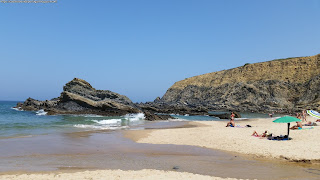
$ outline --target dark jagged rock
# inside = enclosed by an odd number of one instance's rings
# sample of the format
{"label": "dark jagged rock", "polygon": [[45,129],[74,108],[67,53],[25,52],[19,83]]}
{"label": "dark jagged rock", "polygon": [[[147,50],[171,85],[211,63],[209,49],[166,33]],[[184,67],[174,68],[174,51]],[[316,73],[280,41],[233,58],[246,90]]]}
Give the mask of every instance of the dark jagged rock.
{"label": "dark jagged rock", "polygon": [[130,113],[137,113],[142,111],[129,99],[125,96],[106,90],[97,90],[92,87],[89,83],[81,79],[75,78],[66,84],[63,88],[64,91],[61,93],[60,97],[52,99],[53,100],[40,101],[30,98],[29,98],[23,103],[18,103],[16,106],[23,110],[34,111],[38,110],[43,109],[50,115],[57,114],[95,114],[112,116],[119,115],[124,115]]}
{"label": "dark jagged rock", "polygon": [[176,119],[172,117],[173,116],[167,115],[163,115],[155,114],[151,112],[147,111],[144,111],[145,117],[147,119],[150,121],[161,120],[163,120]]}
{"label": "dark jagged rock", "polygon": [[154,113],[174,114],[180,114],[199,115],[207,115],[208,113],[208,109],[201,106],[190,106],[183,104],[177,103],[173,103],[169,104],[160,102],[161,103],[148,102],[146,103],[142,103],[138,105],[143,111],[148,111]]}
{"label": "dark jagged rock", "polygon": [[[231,112],[228,113],[214,114],[215,115],[211,114],[210,115],[210,116],[217,117],[221,119],[230,119],[231,117]],[[241,115],[239,113],[235,112],[234,111],[235,117],[236,118],[241,118]]]}

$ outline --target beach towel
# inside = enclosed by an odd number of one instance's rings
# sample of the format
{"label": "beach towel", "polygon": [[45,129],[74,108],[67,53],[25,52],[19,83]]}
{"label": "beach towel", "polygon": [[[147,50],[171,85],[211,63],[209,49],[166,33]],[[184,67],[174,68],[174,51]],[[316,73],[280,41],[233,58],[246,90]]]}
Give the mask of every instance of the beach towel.
{"label": "beach towel", "polygon": [[253,127],[250,125],[242,126],[238,125],[235,126],[238,128],[242,128]]}
{"label": "beach towel", "polygon": [[283,141],[290,140],[292,139],[287,137],[289,136],[286,135],[284,136],[279,136],[271,137],[267,137],[268,140],[272,140]]}
{"label": "beach towel", "polygon": [[309,130],[314,128],[315,127],[311,127],[309,128],[302,128],[297,130]]}
{"label": "beach towel", "polygon": [[291,129],[294,130],[309,130],[314,128],[315,127],[303,128],[298,127],[298,129]]}
{"label": "beach towel", "polygon": [[[242,126],[238,125],[236,125],[235,128],[242,128],[251,127],[251,125]],[[227,127],[235,127],[231,125],[229,126]]]}
{"label": "beach towel", "polygon": [[317,126],[317,123],[313,122],[312,124],[303,124],[303,126]]}

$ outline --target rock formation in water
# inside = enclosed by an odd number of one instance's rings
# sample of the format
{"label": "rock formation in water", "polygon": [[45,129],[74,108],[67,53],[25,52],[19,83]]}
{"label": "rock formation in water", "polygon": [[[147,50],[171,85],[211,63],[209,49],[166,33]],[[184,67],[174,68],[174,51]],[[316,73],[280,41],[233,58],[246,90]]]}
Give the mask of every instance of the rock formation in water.
{"label": "rock formation in water", "polygon": [[152,105],[159,108],[161,106],[165,107],[181,106],[185,107],[205,109],[205,108],[219,110],[217,109],[244,111],[293,111],[299,111],[302,109],[315,109],[320,110],[320,54],[313,56],[282,59],[259,63],[251,64],[246,64],[240,67],[206,74],[193,77],[177,82],[171,87],[167,91],[161,99],[157,99]]}
{"label": "rock formation in water", "polygon": [[146,120],[161,120],[174,119],[173,117],[166,115],[156,115],[154,111],[146,111],[137,105],[132,102],[129,98],[123,95],[106,90],[97,90],[90,85],[89,83],[81,79],[75,78],[69,82],[63,87],[63,91],[59,97],[51,100],[41,101],[29,98],[23,103],[18,103],[16,107],[22,110],[33,111],[37,111],[43,109],[48,115],[61,114],[93,114],[109,116],[117,116],[126,115],[126,114],[143,112],[145,114]]}
{"label": "rock formation in water", "polygon": [[36,100],[29,98],[23,103],[18,103],[17,107],[19,107],[24,110],[29,110],[33,111],[43,109],[50,114],[93,114],[113,116],[124,115],[130,113],[136,113],[141,112],[137,106],[127,97],[107,90],[97,90],[92,87],[89,83],[81,79],[75,78],[69,82],[63,87],[63,91],[59,97],[51,100],[41,101]]}

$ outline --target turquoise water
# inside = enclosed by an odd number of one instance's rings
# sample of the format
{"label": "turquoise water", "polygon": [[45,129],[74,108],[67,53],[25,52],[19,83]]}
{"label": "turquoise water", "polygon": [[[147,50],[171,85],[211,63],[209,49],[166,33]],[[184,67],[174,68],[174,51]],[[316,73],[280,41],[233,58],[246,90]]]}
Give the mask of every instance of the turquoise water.
{"label": "turquoise water", "polygon": [[181,115],[170,115],[175,118],[180,119],[191,121],[218,121],[221,119],[213,117],[209,116],[201,116],[195,115],[197,116]]}
{"label": "turquoise water", "polygon": [[41,111],[36,112],[28,111],[19,111],[13,108],[17,102],[9,101],[0,101],[0,138],[19,137],[34,135],[39,135],[55,133],[68,132],[72,132],[89,130],[122,129],[142,124],[144,123],[143,114],[137,114],[118,117],[111,117],[92,115],[59,115],[51,116],[45,115],[45,112]]}
{"label": "turquoise water", "polygon": [[[269,113],[256,113],[246,112],[242,112],[240,114],[242,119],[243,118],[269,118]],[[275,113],[271,116],[274,117],[281,117],[285,115],[283,114]]]}

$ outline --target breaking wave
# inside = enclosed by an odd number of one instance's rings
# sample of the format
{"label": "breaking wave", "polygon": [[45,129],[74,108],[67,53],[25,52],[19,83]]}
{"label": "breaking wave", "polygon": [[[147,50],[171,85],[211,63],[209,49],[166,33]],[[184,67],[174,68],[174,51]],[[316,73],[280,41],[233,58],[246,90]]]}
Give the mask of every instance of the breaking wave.
{"label": "breaking wave", "polygon": [[144,120],[145,119],[145,115],[143,113],[140,113],[136,114],[128,114],[124,116],[124,118],[131,121],[135,121]]}
{"label": "breaking wave", "polygon": [[[102,119],[96,118],[87,120],[86,122],[92,123],[94,124],[80,124],[72,125],[77,128],[97,129],[103,130],[108,129],[112,130],[117,129],[125,129],[131,127],[129,126],[133,126],[141,124],[145,118],[145,115],[142,113],[139,113],[135,114],[127,114],[127,115],[110,119],[106,119],[106,117],[100,118]],[[94,116],[89,116],[92,117],[96,117]]]}
{"label": "breaking wave", "polygon": [[16,107],[18,108],[15,107],[10,108],[17,111],[25,111],[20,108],[22,107]]}
{"label": "breaking wave", "polygon": [[38,111],[37,110],[36,115],[42,116],[40,115],[46,115],[48,113],[46,112],[42,109]]}
{"label": "breaking wave", "polygon": [[93,122],[103,125],[107,125],[112,124],[110,125],[115,124],[120,124],[121,123],[121,119],[109,119],[107,120],[92,120]]}
{"label": "breaking wave", "polygon": [[130,128],[127,126],[104,126],[88,125],[81,124],[77,124],[73,126],[79,128],[91,129],[106,130],[110,130],[123,129]]}

